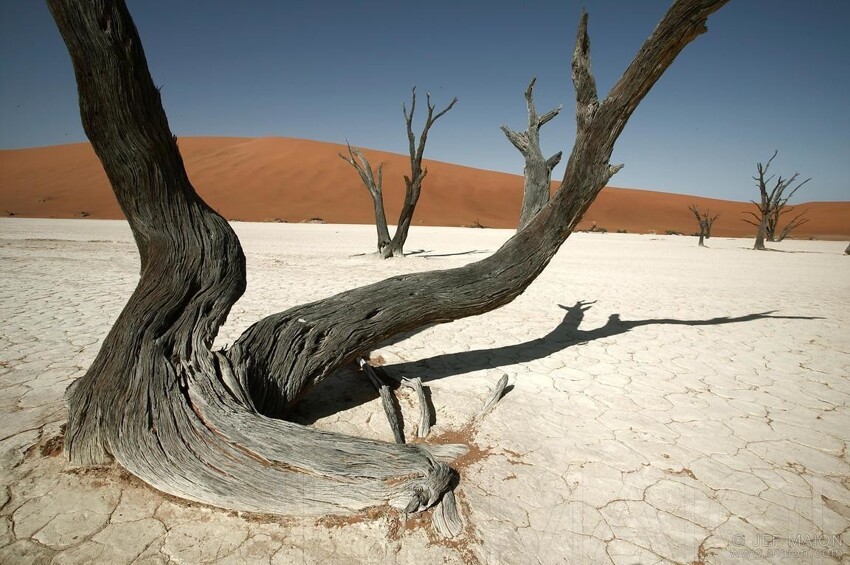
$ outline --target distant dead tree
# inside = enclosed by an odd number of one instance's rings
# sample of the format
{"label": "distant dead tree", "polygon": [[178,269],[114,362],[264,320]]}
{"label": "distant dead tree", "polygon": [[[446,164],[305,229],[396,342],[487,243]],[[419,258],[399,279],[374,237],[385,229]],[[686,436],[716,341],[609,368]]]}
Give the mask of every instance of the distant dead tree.
{"label": "distant dead tree", "polygon": [[720,214],[718,213],[711,216],[710,214],[710,210],[707,210],[706,213],[708,216],[708,222],[707,227],[705,233],[705,239],[710,239],[713,226],[714,223]]}
{"label": "distant dead tree", "polygon": [[389,251],[392,239],[389,234],[383,199],[382,184],[382,175],[383,163],[379,164],[375,173],[370,163],[360,150],[347,144],[349,156],[339,155],[343,160],[348,162],[355,168],[372,199],[373,203],[377,233],[377,252],[379,256],[384,257],[384,250]]}
{"label": "distant dead tree", "polygon": [[701,212],[696,204],[690,204],[689,209],[694,215],[699,225],[700,230],[699,233],[699,239],[698,246],[704,246],[704,239],[708,239],[710,236],[711,227],[720,214],[718,213],[712,216],[709,208],[705,212]]}
{"label": "distant dead tree", "polygon": [[804,218],[805,210],[794,217],[777,233],[781,217],[795,209],[787,203],[798,189],[807,183],[812,178],[807,178],[798,184],[786,194],[786,190],[797,181],[800,173],[796,172],[789,178],[784,180],[781,175],[777,178],[773,188],[768,192],[768,185],[776,175],[767,176],[771,163],[778,153],[778,149],[765,165],[757,162],[757,176],[752,177],[757,183],[760,194],[760,201],[750,201],[756,206],[757,212],[744,212],[754,219],[745,218],[742,220],[758,228],[754,246],[755,250],[765,250],[765,239],[771,242],[784,240],[792,230],[809,221]]}
{"label": "distant dead tree", "polygon": [[433,124],[456,104],[458,98],[453,98],[447,107],[435,114],[435,107],[431,102],[430,93],[426,93],[427,113],[425,123],[417,141],[412,125],[416,104],[416,87],[412,91],[412,98],[410,112],[403,103],[403,109],[408,139],[411,171],[409,176],[405,174],[405,197],[394,236],[390,239],[385,213],[382,189],[382,170],[383,164],[379,164],[375,174],[368,160],[361,151],[348,145],[348,156],[338,155],[355,168],[373,200],[378,236],[378,253],[382,258],[403,257],[403,248],[406,241],[414,212],[420,195],[422,183],[428,173],[427,169],[422,167],[422,161],[429,131]]}
{"label": "distant dead tree", "polygon": [[551,173],[561,160],[562,151],[546,159],[543,155],[540,145],[539,131],[541,127],[560,113],[562,105],[541,116],[537,115],[533,99],[533,93],[536,77],[533,76],[525,92],[525,96],[528,113],[528,121],[527,130],[523,132],[515,132],[505,125],[500,126],[510,142],[521,152],[525,159],[523,199],[518,229],[522,229],[549,201],[551,186]]}
{"label": "distant dead tree", "polygon": [[[246,262],[239,240],[229,223],[204,202],[192,186],[147,65],[140,37],[123,0],[47,0],[68,49],[76,77],[81,120],[132,231],[141,259],[138,285],[105,338],[90,368],[66,390],[67,416],[64,450],[77,466],[103,465],[114,461],[151,486],[170,495],[228,509],[267,514],[342,514],[385,504],[409,513],[432,507],[445,525],[458,476],[448,464],[465,451],[465,446],[391,443],[316,430],[284,419],[305,395],[342,367],[349,366],[377,346],[397,340],[419,328],[488,312],[514,300],[538,277],[607,182],[622,166],[609,163],[614,145],[637,106],[685,46],[706,30],[706,19],[727,0],[678,0],[672,5],[607,96],[599,100],[590,66],[586,13],[581,17],[572,63],[576,100],[577,137],[560,186],[544,208],[499,249],[482,260],[456,268],[401,275],[269,315],[252,325],[227,349],[213,348],[219,330],[246,287]],[[424,135],[417,151],[412,151],[411,197],[425,175],[420,166]]]}

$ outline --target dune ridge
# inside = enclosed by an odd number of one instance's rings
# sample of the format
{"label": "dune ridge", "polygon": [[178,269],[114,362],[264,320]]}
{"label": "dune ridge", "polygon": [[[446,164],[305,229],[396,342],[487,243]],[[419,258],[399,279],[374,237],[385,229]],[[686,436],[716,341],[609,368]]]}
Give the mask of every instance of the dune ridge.
{"label": "dune ridge", "polygon": [[[353,169],[336,155],[345,151],[344,145],[300,139],[282,138],[188,137],[178,140],[189,176],[201,196],[225,217],[232,220],[301,222],[316,217],[330,223],[373,223],[371,200]],[[0,151],[0,215],[26,217],[119,219],[123,216],[99,162],[88,142],[56,146]],[[426,160],[429,171],[414,219],[414,225],[514,227],[519,215],[522,185],[521,176]],[[754,228],[742,221],[744,211],[754,209],[753,204],[662,192],[608,186],[590,208],[578,228],[587,229],[594,225],[612,232],[623,229],[630,233],[668,232],[692,233],[698,229],[688,206],[693,203],[720,213],[712,235],[734,237],[754,236]],[[813,202],[796,205],[797,210],[806,210],[810,221],[793,232],[796,238],[843,239],[850,237],[850,202]],[[389,221],[394,222],[403,199],[403,176],[408,166],[408,156],[364,148],[372,164],[384,163],[384,197]]]}

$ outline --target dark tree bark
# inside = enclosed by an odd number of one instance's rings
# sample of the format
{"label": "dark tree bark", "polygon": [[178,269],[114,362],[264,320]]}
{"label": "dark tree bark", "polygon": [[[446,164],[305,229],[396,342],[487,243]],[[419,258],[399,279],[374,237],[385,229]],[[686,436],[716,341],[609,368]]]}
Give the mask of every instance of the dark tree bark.
{"label": "dark tree bark", "polygon": [[713,226],[714,223],[718,218],[720,214],[718,213],[710,216],[710,210],[706,210],[706,215],[707,225],[705,233],[705,239],[710,239]]}
{"label": "dark tree bark", "polygon": [[[757,163],[757,175],[753,177],[759,189],[760,201],[750,201],[756,206],[757,212],[746,212],[752,219],[745,218],[742,220],[758,228],[754,246],[754,250],[765,250],[765,239],[771,242],[776,241],[776,230],[781,216],[791,210],[787,203],[797,190],[812,179],[808,178],[799,183],[789,192],[785,194],[786,190],[795,183],[800,173],[796,172],[789,178],[784,180],[780,175],[777,179],[772,189],[768,190],[768,186],[775,175],[767,176],[769,167],[779,151],[775,151],[766,164]],[[792,220],[781,234],[782,240],[789,235],[791,230],[808,220],[801,220],[802,214]]]}
{"label": "dark tree bark", "polygon": [[699,227],[699,238],[698,245],[704,247],[704,241],[708,227],[707,217],[707,213],[701,214],[698,207],[694,204],[689,206],[689,210],[693,213],[698,223]]}
{"label": "dark tree bark", "polygon": [[[775,236],[775,241],[780,242],[787,238],[793,230],[809,221],[805,216],[806,212],[805,210],[795,216],[785,225],[777,236]],[[781,214],[793,211],[793,207],[782,208],[780,212],[776,217],[776,221],[774,222],[774,226],[778,225],[778,221]]]}
{"label": "dark tree bark", "polygon": [[518,229],[522,229],[549,201],[551,186],[551,174],[554,167],[561,161],[562,151],[546,159],[543,155],[540,145],[539,131],[542,126],[560,113],[561,106],[541,116],[537,114],[533,99],[533,90],[536,80],[536,76],[530,82],[525,92],[525,96],[528,112],[528,124],[526,132],[516,132],[504,125],[501,128],[510,142],[521,152],[525,159],[523,197]]}
{"label": "dark tree bark", "polygon": [[377,233],[377,253],[382,256],[385,250],[389,247],[391,240],[388,229],[382,193],[382,170],[383,164],[379,164],[376,175],[368,160],[359,149],[353,148],[348,144],[349,157],[339,154],[339,156],[354,167],[371,196],[373,203]]}
{"label": "dark tree bark", "polygon": [[430,93],[426,93],[426,103],[427,111],[425,123],[417,141],[412,126],[416,103],[416,91],[414,86],[412,93],[412,98],[410,112],[403,104],[403,112],[405,119],[409,148],[411,171],[410,175],[404,177],[406,191],[396,230],[389,248],[389,252],[385,253],[385,257],[396,256],[403,257],[403,248],[407,238],[413,215],[420,195],[422,183],[426,176],[428,171],[422,167],[422,161],[429,131],[435,122],[449,111],[457,103],[457,98],[453,98],[447,107],[435,114],[435,106],[431,104]]}
{"label": "dark tree bark", "polygon": [[578,134],[561,186],[549,203],[493,256],[458,269],[399,276],[264,318],[246,331],[228,351],[211,350],[216,333],[245,287],[245,262],[238,240],[228,224],[198,197],[188,179],[147,66],[139,37],[122,0],[47,0],[71,55],[78,85],[82,121],[132,229],[140,252],[142,268],[139,283],[87,373],[67,391],[68,415],[65,450],[74,464],[103,464],[112,458],[142,480],[169,494],[226,508],[275,514],[345,512],[385,503],[412,513],[437,503],[445,496],[439,514],[451,519],[453,472],[445,463],[464,451],[456,446],[394,444],[327,433],[268,416],[284,414],[311,386],[380,343],[427,324],[444,322],[492,310],[516,298],[542,271],[618,166],[608,164],[614,143],[637,105],[684,47],[705,30],[705,19],[724,4],[726,0],[681,0],[672,6],[605,100],[598,101],[590,70],[586,15],[582,17],[573,62],[577,99]]}
{"label": "dark tree bark", "polygon": [[709,209],[704,212],[700,212],[698,206],[694,204],[689,206],[689,210],[693,213],[698,223],[700,229],[699,234],[699,239],[698,246],[704,246],[704,240],[710,238],[710,234],[713,224],[719,216],[719,213],[712,216]]}
{"label": "dark tree bark", "polygon": [[412,102],[409,114],[404,104],[403,108],[409,145],[411,172],[409,176],[405,175],[405,197],[394,236],[390,239],[386,224],[386,216],[383,202],[381,182],[381,166],[378,167],[378,178],[376,183],[370,164],[363,153],[349,146],[349,157],[339,156],[354,166],[372,197],[375,210],[376,224],[378,231],[378,253],[382,258],[403,257],[403,249],[421,191],[422,182],[427,174],[427,169],[422,168],[422,160],[429,130],[435,122],[452,108],[458,99],[454,97],[449,105],[441,111],[434,114],[435,107],[431,104],[430,94],[427,93],[427,112],[425,124],[417,142],[412,124],[416,103],[416,91],[415,86],[412,91]]}

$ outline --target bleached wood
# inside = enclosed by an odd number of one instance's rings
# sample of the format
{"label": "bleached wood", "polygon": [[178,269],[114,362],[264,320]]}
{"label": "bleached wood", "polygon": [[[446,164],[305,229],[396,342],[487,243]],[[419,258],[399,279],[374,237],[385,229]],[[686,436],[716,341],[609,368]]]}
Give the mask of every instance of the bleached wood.
{"label": "bleached wood", "polygon": [[361,357],[357,359],[359,366],[378,393],[382,401],[382,406],[388,421],[396,443],[401,444],[405,443],[403,432],[391,391],[388,385],[382,381],[373,368],[366,360]]}
{"label": "bleached wood", "polygon": [[452,538],[460,536],[463,530],[463,522],[460,516],[458,509],[455,495],[453,491],[448,491],[438,503],[435,507],[433,513],[433,526],[437,533],[444,538]]}
{"label": "bleached wood", "polygon": [[492,410],[502,397],[504,395],[505,389],[508,383],[508,376],[504,373],[490,393],[481,409],[477,415],[477,420],[480,420]]}
{"label": "bleached wood", "polygon": [[421,379],[418,376],[413,378],[405,378],[401,380],[401,384],[406,387],[413,389],[416,393],[420,413],[417,430],[417,438],[425,438],[429,435],[430,431],[431,414],[428,402]]}

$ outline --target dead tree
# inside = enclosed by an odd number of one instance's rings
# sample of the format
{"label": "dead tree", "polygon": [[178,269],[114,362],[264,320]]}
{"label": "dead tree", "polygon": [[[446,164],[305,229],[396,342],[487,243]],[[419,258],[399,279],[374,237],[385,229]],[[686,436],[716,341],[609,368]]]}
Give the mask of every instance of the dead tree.
{"label": "dead tree", "polygon": [[245,257],[232,227],[200,198],[191,184],[146,63],[141,42],[123,0],[47,0],[70,54],[77,82],[82,123],[131,228],[140,253],[141,278],[86,374],[69,386],[65,452],[78,465],[104,464],[113,460],[153,487],[172,495],[229,509],[276,514],[341,513],[386,504],[412,513],[438,503],[456,481],[447,461],[463,452],[455,446],[389,443],[315,430],[282,419],[307,391],[378,345],[418,328],[487,312],[512,301],[541,273],[619,165],[608,164],[615,142],[640,101],[686,45],[706,30],[705,21],[727,0],[679,0],[669,10],[606,98],[599,101],[590,70],[586,14],[581,18],[573,61],[577,123],[576,141],[561,186],[547,205],[492,256],[459,268],[402,275],[270,315],[248,328],[228,350],[212,348],[217,332],[246,286]]}
{"label": "dead tree", "polygon": [[699,239],[698,246],[704,246],[704,239],[710,238],[710,230],[715,220],[719,217],[719,213],[712,216],[709,208],[705,212],[701,212],[696,204],[689,205],[689,210],[693,213],[699,225],[700,230],[699,233]]}
{"label": "dead tree", "polygon": [[561,161],[562,151],[546,159],[543,155],[540,145],[539,131],[542,126],[560,113],[562,107],[560,106],[541,116],[537,115],[533,99],[533,90],[536,80],[535,76],[530,82],[525,92],[525,96],[528,112],[528,124],[526,132],[516,132],[504,125],[500,127],[510,142],[521,152],[525,159],[523,197],[518,229],[522,229],[549,201],[551,186],[551,174],[554,167]]}
{"label": "dead tree", "polygon": [[793,210],[787,203],[797,190],[808,182],[812,178],[807,178],[798,184],[786,194],[786,190],[795,183],[800,174],[796,171],[790,178],[784,179],[780,175],[776,180],[773,188],[768,191],[768,186],[776,175],[767,176],[769,168],[778,151],[775,152],[765,165],[757,162],[757,175],[753,177],[759,189],[760,201],[751,201],[756,208],[758,212],[744,212],[753,218],[746,218],[742,220],[758,228],[754,246],[755,250],[765,250],[765,239],[771,242],[780,241],[788,236],[793,229],[809,220],[803,219],[804,212],[797,215],[781,230],[777,240],[777,230],[781,216]]}
{"label": "dead tree", "polygon": [[781,242],[790,235],[791,231],[808,222],[810,220],[804,217],[807,211],[805,210],[796,215],[784,226],[780,232],[771,239],[770,226],[775,230],[779,223],[779,219],[781,215],[792,211],[794,207],[786,207],[782,206],[771,221],[768,222],[768,241],[772,241]]}
{"label": "dead tree", "polygon": [[376,223],[377,235],[377,253],[383,257],[384,251],[389,248],[391,242],[385,212],[382,189],[382,173],[383,163],[378,165],[377,174],[374,173],[372,167],[367,159],[360,150],[347,144],[349,156],[338,155],[344,160],[351,164],[358,173],[363,183],[372,198]]}
{"label": "dead tree", "polygon": [[710,214],[710,210],[706,210],[707,220],[707,227],[705,233],[705,239],[710,239],[713,226],[714,222],[716,221],[720,214],[718,213],[711,216]]}
{"label": "dead tree", "polygon": [[428,172],[422,165],[424,150],[430,128],[435,122],[455,105],[457,98],[453,98],[449,105],[440,112],[434,113],[435,107],[431,104],[430,93],[426,93],[427,114],[423,129],[417,142],[412,123],[416,105],[416,91],[415,86],[412,91],[412,99],[410,111],[403,105],[409,148],[411,173],[404,176],[405,186],[405,197],[394,236],[390,239],[387,227],[381,186],[382,164],[377,168],[377,180],[369,162],[362,152],[349,146],[349,156],[339,155],[356,169],[372,198],[375,210],[376,224],[378,232],[378,253],[382,258],[403,257],[403,248],[406,241],[414,212],[420,195],[422,183]]}

